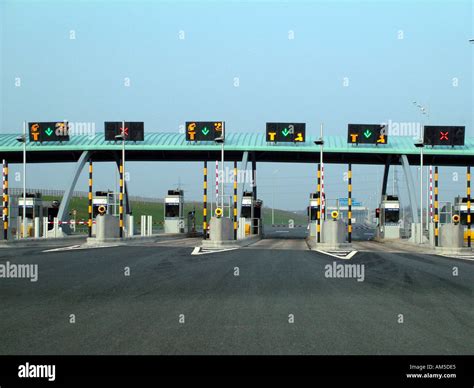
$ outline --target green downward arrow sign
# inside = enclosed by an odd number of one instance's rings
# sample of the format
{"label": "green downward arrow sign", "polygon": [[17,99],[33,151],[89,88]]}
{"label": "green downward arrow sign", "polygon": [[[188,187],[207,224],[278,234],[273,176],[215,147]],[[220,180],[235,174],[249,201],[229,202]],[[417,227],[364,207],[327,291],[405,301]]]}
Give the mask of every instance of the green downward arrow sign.
{"label": "green downward arrow sign", "polygon": [[286,137],[290,132],[287,128],[285,128],[282,130],[282,134]]}
{"label": "green downward arrow sign", "polygon": [[53,130],[49,127],[45,130],[46,135],[51,136],[53,134]]}
{"label": "green downward arrow sign", "polygon": [[363,132],[364,137],[368,139],[368,138],[372,136],[372,132],[368,129],[366,129],[364,133]]}
{"label": "green downward arrow sign", "polygon": [[205,136],[206,135],[209,133],[209,129],[206,127],[205,126],[202,130],[202,132]]}

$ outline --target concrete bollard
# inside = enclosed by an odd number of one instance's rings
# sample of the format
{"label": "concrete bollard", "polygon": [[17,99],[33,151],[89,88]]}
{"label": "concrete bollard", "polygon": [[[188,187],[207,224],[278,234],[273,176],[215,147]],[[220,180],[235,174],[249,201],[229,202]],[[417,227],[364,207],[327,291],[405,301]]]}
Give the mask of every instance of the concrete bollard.
{"label": "concrete bollard", "polygon": [[40,221],[39,217],[35,217],[34,220],[34,238],[40,238]]}
{"label": "concrete bollard", "polygon": [[43,234],[42,232],[43,238],[47,238],[48,236],[48,219],[47,217],[43,217]]}
{"label": "concrete bollard", "polygon": [[133,215],[129,215],[128,220],[129,218],[128,227],[128,235],[129,237],[133,237],[134,233],[134,217]]}
{"label": "concrete bollard", "polygon": [[146,232],[146,217],[145,215],[141,215],[141,236],[145,236]]}
{"label": "concrete bollard", "polygon": [[56,216],[53,220],[53,226],[54,234],[54,238],[58,238],[59,221],[57,217]]}
{"label": "concrete bollard", "polygon": [[150,236],[152,235],[152,216],[147,216],[148,221],[147,226],[148,228],[147,235]]}

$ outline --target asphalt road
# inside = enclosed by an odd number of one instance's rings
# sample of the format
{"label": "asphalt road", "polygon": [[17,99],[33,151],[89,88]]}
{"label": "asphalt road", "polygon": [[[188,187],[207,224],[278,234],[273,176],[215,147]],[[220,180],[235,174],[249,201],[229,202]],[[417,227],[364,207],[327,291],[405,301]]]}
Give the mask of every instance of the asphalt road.
{"label": "asphalt road", "polygon": [[[0,313],[0,354],[474,354],[474,262],[430,255],[387,252],[383,250],[357,253],[350,261],[306,250],[304,241],[290,234],[287,239],[271,238],[247,248],[197,255],[190,255],[199,239],[186,239],[132,246],[46,252],[39,248],[0,249],[0,262],[39,264],[39,277],[36,283],[23,279],[0,279],[1,308]],[[365,278],[361,283],[352,278],[326,278],[326,266],[334,263],[365,265]],[[130,267],[130,276],[124,276],[124,267]],[[453,276],[453,266],[458,268],[458,276]],[[75,323],[70,323],[70,314],[75,314]],[[184,323],[179,322],[180,314],[184,314]],[[289,323],[290,314],[294,315],[294,323]],[[285,243],[293,249],[284,249]],[[402,313],[403,323],[398,322]]]}

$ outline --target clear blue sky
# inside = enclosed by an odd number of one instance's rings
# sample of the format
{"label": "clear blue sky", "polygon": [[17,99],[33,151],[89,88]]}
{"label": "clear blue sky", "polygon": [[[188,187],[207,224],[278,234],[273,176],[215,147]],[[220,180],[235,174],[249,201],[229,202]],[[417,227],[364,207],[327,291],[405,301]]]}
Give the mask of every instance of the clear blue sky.
{"label": "clear blue sky", "polygon": [[[322,121],[328,134],[345,134],[348,122],[420,122],[422,116],[412,103],[415,99],[429,107],[429,123],[467,125],[467,136],[473,136],[473,67],[474,45],[469,45],[468,39],[474,37],[472,1],[240,1],[103,1],[0,1],[1,87],[0,129],[2,133],[21,132],[23,121],[67,120],[94,123],[101,137],[105,120],[130,120],[145,121],[145,131],[176,132],[186,120],[222,119],[226,121],[226,130],[239,132],[264,131],[266,121],[306,121],[309,133],[317,133]],[[310,190],[315,188],[315,165],[262,165],[258,167],[259,193],[267,205],[271,205],[274,180],[276,207],[304,210]],[[201,165],[179,163],[145,164],[129,163],[131,194],[160,197],[179,180],[191,199],[201,199]],[[73,165],[28,166],[28,187],[65,188],[74,167]],[[353,196],[373,201],[379,187],[381,168],[356,166]],[[346,196],[341,166],[327,166],[326,188],[330,197]],[[112,163],[96,168],[103,183],[98,189],[114,188],[115,182]],[[445,169],[450,185],[445,184],[447,200],[464,189],[462,183],[451,182],[451,173],[463,169]],[[76,189],[87,190],[85,173]],[[124,86],[124,78],[130,78],[130,87]],[[239,87],[234,87],[235,77],[239,78]],[[20,77],[21,87],[14,84]]]}

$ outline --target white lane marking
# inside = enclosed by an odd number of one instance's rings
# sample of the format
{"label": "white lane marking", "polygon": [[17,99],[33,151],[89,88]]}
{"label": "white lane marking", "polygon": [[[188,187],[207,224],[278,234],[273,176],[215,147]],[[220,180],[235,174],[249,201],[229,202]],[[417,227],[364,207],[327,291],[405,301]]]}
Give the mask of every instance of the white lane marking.
{"label": "white lane marking", "polygon": [[235,250],[240,248],[237,247],[228,248],[218,249],[212,249],[199,247],[195,247],[191,255],[200,255],[213,253],[217,253],[222,252]]}
{"label": "white lane marking", "polygon": [[[343,256],[339,255],[336,253],[334,253],[338,251],[331,251],[315,250],[318,252],[324,254],[341,259],[348,260],[350,260],[358,251],[355,250],[350,252]],[[348,252],[346,251],[341,251],[341,253]]]}
{"label": "white lane marking", "polygon": [[62,251],[77,250],[94,249],[103,248],[116,247],[120,245],[118,244],[114,244],[112,245],[104,245],[92,246],[94,245],[88,246],[75,245],[73,246],[63,247],[46,250],[41,251],[43,252],[57,252]]}
{"label": "white lane marking", "polygon": [[279,230],[275,231],[275,233],[289,233],[289,231],[287,230]]}
{"label": "white lane marking", "polygon": [[70,246],[57,248],[45,250],[41,251],[43,252],[49,252],[64,251],[78,249],[80,248],[80,245],[72,245],[74,246]]}

